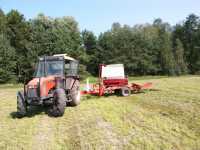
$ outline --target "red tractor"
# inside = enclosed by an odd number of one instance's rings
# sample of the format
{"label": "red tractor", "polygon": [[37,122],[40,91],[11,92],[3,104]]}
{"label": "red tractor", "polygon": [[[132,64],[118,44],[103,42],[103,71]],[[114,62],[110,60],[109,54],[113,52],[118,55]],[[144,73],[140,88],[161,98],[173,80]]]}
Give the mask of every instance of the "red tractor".
{"label": "red tractor", "polygon": [[35,71],[34,78],[27,83],[24,87],[24,91],[19,91],[17,95],[17,111],[20,117],[25,116],[28,110],[29,106],[36,105],[48,106],[50,115],[55,117],[62,116],[64,113],[66,105],[77,106],[80,102],[80,91],[79,87],[80,85],[78,73],[78,61],[70,57],[65,54],[59,54],[57,55],[40,57]]}

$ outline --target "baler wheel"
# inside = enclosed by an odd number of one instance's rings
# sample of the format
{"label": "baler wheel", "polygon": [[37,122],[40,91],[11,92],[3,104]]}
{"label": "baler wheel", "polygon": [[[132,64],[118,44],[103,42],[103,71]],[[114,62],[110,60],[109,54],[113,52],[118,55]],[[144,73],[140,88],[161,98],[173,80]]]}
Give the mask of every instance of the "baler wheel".
{"label": "baler wheel", "polygon": [[131,92],[130,88],[126,87],[122,87],[124,88],[121,88],[121,95],[124,96],[128,96],[132,93]]}

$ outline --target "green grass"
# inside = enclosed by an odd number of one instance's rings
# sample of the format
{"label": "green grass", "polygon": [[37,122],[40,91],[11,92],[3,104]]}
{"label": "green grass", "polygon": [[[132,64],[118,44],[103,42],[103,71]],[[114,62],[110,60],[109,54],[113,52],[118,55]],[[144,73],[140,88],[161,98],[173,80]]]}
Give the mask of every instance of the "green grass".
{"label": "green grass", "polygon": [[8,86],[0,85],[0,149],[50,149],[54,150],[65,149],[129,149],[140,149],[155,150],[159,149],[188,150],[196,150],[200,149],[200,77],[196,76],[186,76],[182,77],[174,77],[170,78],[164,77],[154,77],[130,78],[138,83],[153,82],[153,89],[143,93],[131,95],[130,97],[119,97],[115,96],[103,97],[98,98],[93,96],[83,97],[81,104],[77,107],[67,107],[64,116],[60,118],[51,118],[40,108],[36,109],[27,117],[20,119],[15,118],[16,104],[16,92],[23,86]]}
{"label": "green grass", "polygon": [[91,76],[87,78],[82,81],[82,83],[86,84],[88,78],[89,82],[90,83],[97,83],[98,82],[98,78],[93,76]]}
{"label": "green grass", "polygon": [[24,86],[21,84],[15,84],[9,83],[11,84],[0,84],[0,89],[7,89],[16,88],[14,89],[18,88],[22,88]]}

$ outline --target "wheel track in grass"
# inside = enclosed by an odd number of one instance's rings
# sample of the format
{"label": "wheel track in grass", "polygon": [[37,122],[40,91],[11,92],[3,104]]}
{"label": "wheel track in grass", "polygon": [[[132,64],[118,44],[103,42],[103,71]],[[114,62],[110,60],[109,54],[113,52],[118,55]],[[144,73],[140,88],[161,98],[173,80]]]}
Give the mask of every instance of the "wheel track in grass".
{"label": "wheel track in grass", "polygon": [[54,118],[50,118],[48,115],[44,114],[43,114],[38,122],[38,124],[36,128],[37,128],[33,136],[32,141],[32,149],[35,150],[42,150],[46,149],[51,150],[51,149],[53,150],[53,147],[52,147],[54,143],[54,128],[53,130],[54,126],[52,125],[56,124],[53,122],[55,121]]}
{"label": "wheel track in grass", "polygon": [[83,150],[87,149],[91,149],[91,144],[90,146],[91,142],[90,144],[91,141],[87,141],[89,140],[87,139],[89,135],[89,133],[85,133],[86,129],[90,128],[90,124],[87,124],[85,119],[84,113],[86,113],[87,116],[85,117],[88,117],[88,121],[89,123],[91,120],[90,115],[88,116],[87,111],[82,114],[77,113],[77,111],[80,111],[78,110],[76,111],[72,111],[72,115],[73,121],[74,126],[71,128],[70,133],[72,138],[70,142],[71,143],[70,146],[71,147],[74,149],[83,149]]}
{"label": "wheel track in grass", "polygon": [[[89,149],[122,149],[123,145],[123,141],[118,136],[116,132],[114,132],[111,122],[105,121],[103,118],[102,114],[98,110],[97,106],[94,101],[91,101],[91,103],[87,109],[83,111],[82,110],[78,110],[84,112],[80,114],[75,111],[72,112],[73,121],[74,125],[69,131],[72,136],[71,142],[71,146],[76,149],[84,149],[82,150]],[[94,108],[89,108],[92,106]]]}
{"label": "wheel track in grass", "polygon": [[88,143],[87,142],[86,140],[85,142],[83,137],[85,136],[83,136],[79,120],[77,118],[76,112],[73,111],[72,115],[75,121],[74,132],[77,132],[75,133],[74,133],[76,137],[75,139],[75,143],[78,144],[76,148],[83,149],[84,146],[85,148],[84,143]]}
{"label": "wheel track in grass", "polygon": [[[96,128],[99,129],[103,138],[102,143],[103,143],[101,149],[110,149],[117,150],[115,149],[119,150],[123,149],[124,144],[123,137],[119,136],[116,132],[116,130],[114,130],[114,126],[113,126],[112,122],[108,121],[106,121],[104,117],[105,117],[100,110],[96,109],[95,108],[95,113],[99,115],[96,116]],[[114,100],[113,103],[114,101],[113,105],[116,105],[116,108],[119,104],[117,103],[119,102]],[[105,102],[110,100],[109,99],[105,99],[107,100],[103,103],[107,103]]]}
{"label": "wheel track in grass", "polygon": [[103,135],[105,141],[103,142],[107,145],[103,145],[103,149],[106,149],[110,144],[110,148],[115,150],[116,149],[120,150],[123,149],[123,145],[124,141],[122,139],[120,142],[120,137],[118,137],[118,135],[114,132],[112,124],[103,120],[102,118],[99,118],[97,123],[97,127],[100,128]]}

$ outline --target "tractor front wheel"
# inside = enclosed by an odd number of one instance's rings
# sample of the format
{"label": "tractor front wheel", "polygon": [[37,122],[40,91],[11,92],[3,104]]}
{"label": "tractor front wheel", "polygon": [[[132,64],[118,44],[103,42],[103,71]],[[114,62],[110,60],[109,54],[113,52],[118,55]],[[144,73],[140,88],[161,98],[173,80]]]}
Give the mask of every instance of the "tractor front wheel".
{"label": "tractor front wheel", "polygon": [[19,91],[17,95],[17,113],[19,117],[24,117],[26,115],[27,109],[25,100],[24,96],[24,92],[20,91]]}
{"label": "tractor front wheel", "polygon": [[52,106],[49,111],[49,115],[56,117],[64,116],[63,115],[65,110],[66,102],[66,95],[64,90],[62,89],[56,89],[54,93],[54,102]]}

